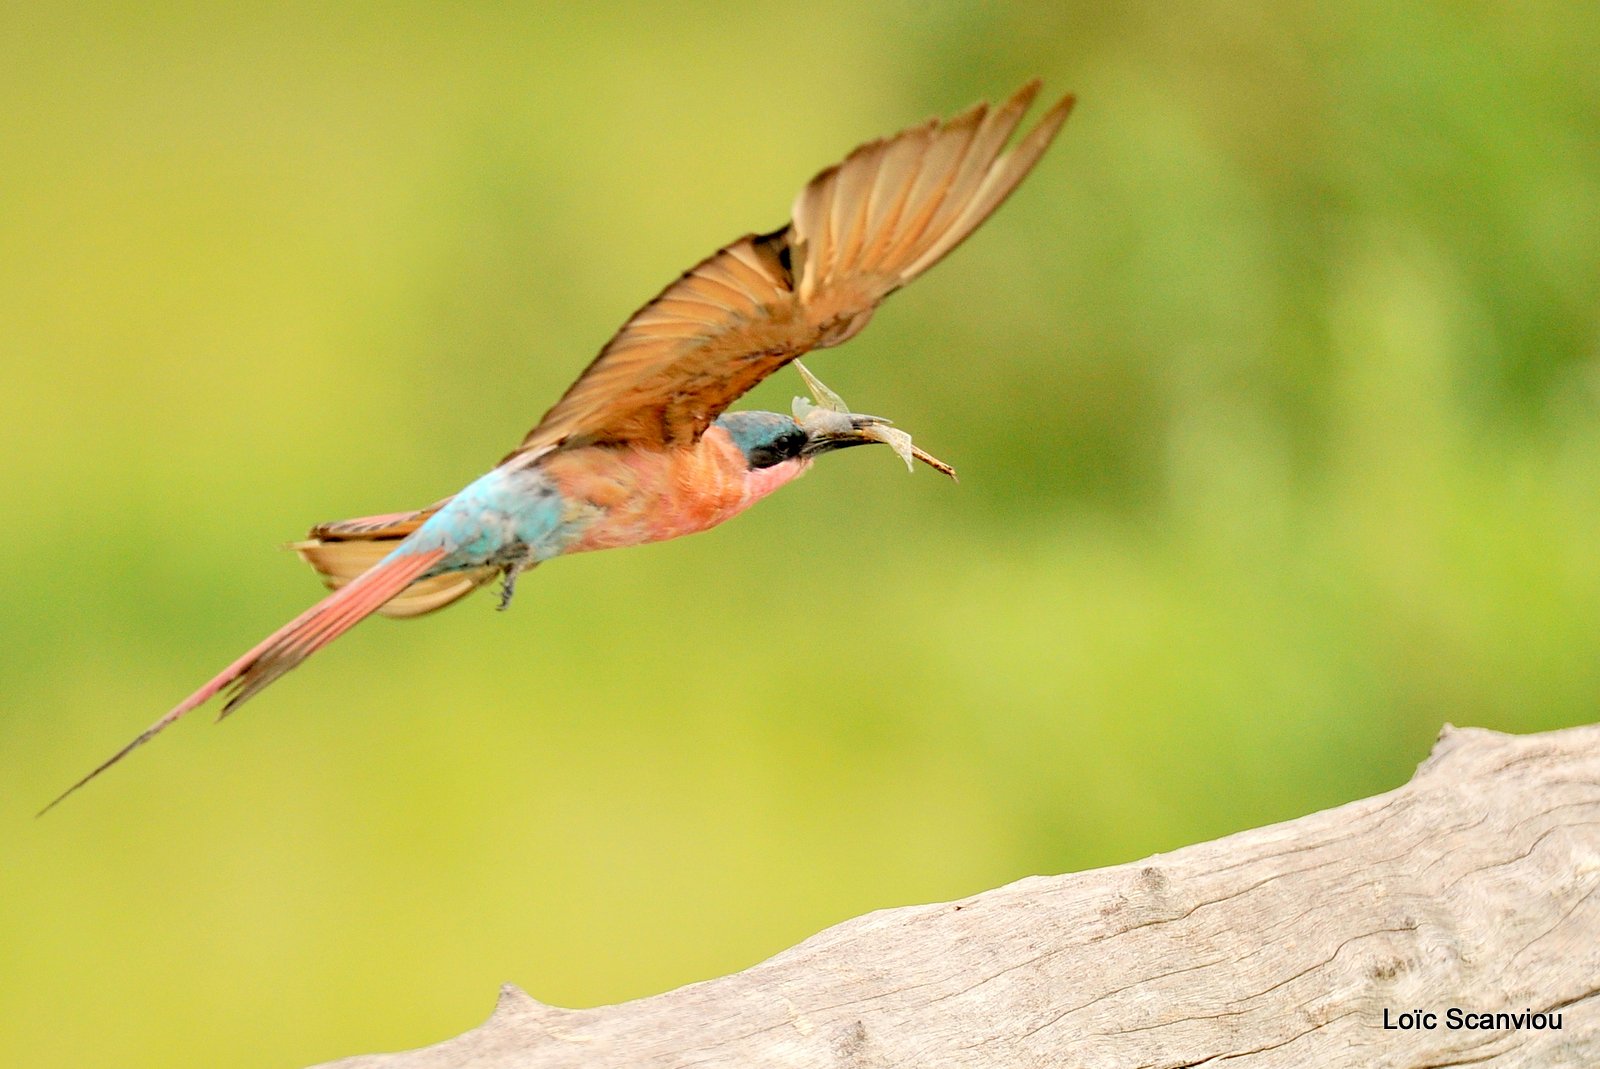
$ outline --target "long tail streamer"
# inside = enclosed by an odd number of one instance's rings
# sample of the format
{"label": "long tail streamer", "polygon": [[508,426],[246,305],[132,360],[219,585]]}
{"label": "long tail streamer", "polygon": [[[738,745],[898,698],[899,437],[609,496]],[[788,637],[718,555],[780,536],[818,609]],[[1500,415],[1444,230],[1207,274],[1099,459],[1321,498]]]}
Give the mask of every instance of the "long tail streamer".
{"label": "long tail streamer", "polygon": [[244,654],[37,813],[43,815],[156,736],[161,731],[226,688],[233,688],[221,715],[229,715],[245,701],[365,618],[437,564],[446,555],[443,549],[391,557],[310,608]]}

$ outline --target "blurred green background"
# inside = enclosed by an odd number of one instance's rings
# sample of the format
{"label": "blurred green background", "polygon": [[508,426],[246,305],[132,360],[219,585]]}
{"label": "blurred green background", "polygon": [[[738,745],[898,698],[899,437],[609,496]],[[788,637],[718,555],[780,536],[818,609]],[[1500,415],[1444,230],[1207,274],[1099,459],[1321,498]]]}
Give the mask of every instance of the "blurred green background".
{"label": "blurred green background", "polygon": [[[6,492],[0,872],[0,1059],[25,1066],[288,1066],[435,1041],[478,1022],[504,980],[561,1006],[612,1003],[744,967],[842,919],[884,906],[959,897],[1024,876],[1112,864],[1387,790],[1405,780],[1444,721],[1525,732],[1596,720],[1600,647],[1600,8],[1593,3],[1211,3],[518,5],[15,5],[0,20],[0,320],[7,367],[0,445]],[[803,180],[862,140],[1008,92],[1034,74],[1082,99],[1056,148],[990,226],[815,369],[859,409],[890,414],[963,473],[958,487],[867,450],[842,455],[728,527],[678,543],[563,560],[528,577],[510,614],[482,596],[435,618],[363,627],[215,731],[197,716],[40,823],[32,811],[319,592],[281,544],[319,520],[421,505],[457,488],[504,454],[634,307],[724,239],[779,224]],[[800,384],[785,371],[750,400],[783,409]]]}

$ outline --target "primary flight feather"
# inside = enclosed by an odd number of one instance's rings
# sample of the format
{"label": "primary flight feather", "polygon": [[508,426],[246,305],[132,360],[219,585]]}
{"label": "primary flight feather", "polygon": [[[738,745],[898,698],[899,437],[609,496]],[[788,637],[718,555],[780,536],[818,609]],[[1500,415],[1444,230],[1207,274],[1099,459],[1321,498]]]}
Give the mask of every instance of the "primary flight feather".
{"label": "primary flight feather", "polygon": [[690,269],[632,316],[545,416],[498,466],[450,498],[423,509],[321,524],[295,548],[334,592],[248,651],[44,808],[46,812],[194,708],[226,690],[225,715],[373,612],[403,618],[431,612],[500,577],[504,607],[520,572],[559,555],[670,539],[716,526],[804,472],[817,454],[878,441],[951,475],[952,471],[878,417],[852,413],[806,372],[817,406],[797,402],[794,414],[727,411],[728,406],[766,377],[809,351],[840,344],[861,331],[883,299],[939,261],[988,217],[1036,164],[1068,115],[1074,99],[1063,97],[1015,144],[1011,138],[1039,91],[1035,81],[995,108],[982,103],[944,122],[934,120],[862,146],[811,180],[795,199],[790,223],[778,231],[742,236]]}

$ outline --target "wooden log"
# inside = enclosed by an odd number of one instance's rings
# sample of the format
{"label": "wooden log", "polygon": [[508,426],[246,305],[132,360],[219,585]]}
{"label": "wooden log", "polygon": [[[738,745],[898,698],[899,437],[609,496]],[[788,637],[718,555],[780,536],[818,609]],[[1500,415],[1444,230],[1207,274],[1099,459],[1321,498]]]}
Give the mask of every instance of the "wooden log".
{"label": "wooden log", "polygon": [[1086,1069],[1266,1069],[1270,1067],[1598,1067],[1600,1056],[1600,725],[1526,737],[1448,728],[1411,781],[1396,791],[1291,821],[1123,865],[1063,876],[1033,877],[956,902],[888,909],[847,921],[743,972],[620,1005],[578,1011],[545,1006],[508,984],[490,1020],[461,1036],[415,1052],[345,1058],[328,1069],[542,1069],[546,1067],[1082,1067]]}

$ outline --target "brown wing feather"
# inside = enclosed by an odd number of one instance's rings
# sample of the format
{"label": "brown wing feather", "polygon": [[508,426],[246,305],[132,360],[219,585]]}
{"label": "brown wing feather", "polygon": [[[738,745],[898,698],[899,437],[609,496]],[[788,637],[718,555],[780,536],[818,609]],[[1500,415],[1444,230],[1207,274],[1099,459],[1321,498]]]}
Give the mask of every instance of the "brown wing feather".
{"label": "brown wing feather", "polygon": [[678,443],[694,440],[733,401],[783,365],[808,351],[841,343],[863,328],[882,299],[935,264],[983,222],[1035,165],[1067,117],[1074,99],[1064,97],[1008,152],[1004,148],[1039,90],[1034,81],[995,109],[981,104],[943,123],[934,120],[857,148],[843,162],[818,174],[797,196],[790,225],[772,234],[743,236],[688,271],[632,317],[512,455],[568,443],[644,441]]}
{"label": "brown wing feather", "polygon": [[[330,590],[340,589],[373,567],[393,550],[400,540],[396,537],[380,537],[369,540],[351,539],[324,540],[313,537],[290,545],[305,562],[312,566]],[[394,618],[407,618],[431,612],[455,601],[495,578],[501,570],[496,566],[444,573],[415,581],[376,610],[380,614]]]}
{"label": "brown wing feather", "polygon": [[407,512],[369,516],[322,523],[312,528],[309,537],[331,542],[335,541],[385,539],[396,541],[412,533],[450,500],[444,499],[422,509]]}

